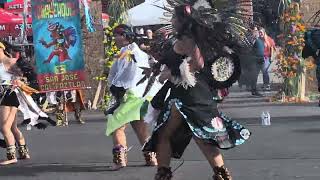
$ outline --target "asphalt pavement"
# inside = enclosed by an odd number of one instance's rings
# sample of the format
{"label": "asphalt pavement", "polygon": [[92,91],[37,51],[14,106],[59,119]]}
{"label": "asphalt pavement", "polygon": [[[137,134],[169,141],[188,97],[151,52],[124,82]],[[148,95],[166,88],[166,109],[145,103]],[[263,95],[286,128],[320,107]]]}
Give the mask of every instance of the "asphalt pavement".
{"label": "asphalt pavement", "polygon": [[[219,105],[219,109],[234,119],[246,125],[252,132],[252,137],[247,143],[236,148],[226,151],[222,151],[226,160],[226,165],[231,171],[235,180],[320,180],[320,109],[316,103],[290,104],[270,103],[267,97],[253,97],[247,92],[232,90],[231,94],[223,104]],[[109,171],[112,163],[112,139],[104,135],[106,121],[102,112],[94,111],[88,111],[84,113],[86,124],[80,125],[73,121],[68,127],[50,127],[44,131],[35,129],[29,131],[23,129],[29,146],[32,159],[27,161],[19,162],[18,164],[0,168],[0,180],[120,180],[152,180],[156,171],[155,167],[143,167],[144,162],[138,141],[131,128],[127,128],[128,143],[132,148],[129,153],[129,166],[119,171]],[[182,163],[184,164],[174,172],[173,180],[211,180],[212,172],[207,162],[195,144],[191,142],[182,159],[173,161],[171,166],[175,169]],[[260,118],[262,111],[269,111],[271,115],[271,126],[262,126]],[[1,149],[0,156],[5,158],[5,151]],[[273,94],[270,92],[265,95]]]}

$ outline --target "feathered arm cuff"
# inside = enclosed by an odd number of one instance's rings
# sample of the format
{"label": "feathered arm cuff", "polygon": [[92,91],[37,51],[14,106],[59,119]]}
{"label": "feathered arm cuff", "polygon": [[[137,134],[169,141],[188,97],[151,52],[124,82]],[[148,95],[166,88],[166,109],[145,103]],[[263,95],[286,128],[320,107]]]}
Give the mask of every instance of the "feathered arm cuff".
{"label": "feathered arm cuff", "polygon": [[180,72],[180,76],[173,76],[170,81],[177,86],[181,86],[186,89],[190,87],[194,87],[196,83],[195,73],[190,71],[190,66],[189,62],[191,59],[192,58],[188,57],[183,60],[184,61],[180,64],[179,68]]}

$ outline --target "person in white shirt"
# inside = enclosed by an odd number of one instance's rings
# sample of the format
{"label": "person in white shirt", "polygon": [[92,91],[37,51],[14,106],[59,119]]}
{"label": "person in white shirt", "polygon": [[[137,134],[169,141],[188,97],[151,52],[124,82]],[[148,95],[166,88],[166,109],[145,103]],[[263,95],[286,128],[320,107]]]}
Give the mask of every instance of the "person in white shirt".
{"label": "person in white shirt", "polygon": [[[108,77],[108,81],[111,93],[116,102],[104,113],[107,114],[107,125],[106,134],[107,136],[112,135],[114,144],[113,153],[114,157],[113,161],[114,165],[113,169],[117,170],[123,167],[127,166],[127,151],[128,151],[125,132],[126,125],[130,122],[142,146],[146,142],[149,136],[147,125],[142,119],[142,118],[147,110],[148,101],[145,97],[150,97],[157,92],[158,89],[152,90],[144,97],[143,98],[143,93],[146,87],[147,82],[137,85],[139,81],[143,78],[143,69],[140,67],[149,68],[148,59],[148,55],[140,49],[136,43],[134,43],[135,34],[132,32],[131,28],[125,25],[120,25],[115,28],[114,33],[116,45],[121,48],[120,53],[116,58],[110,70]],[[146,165],[151,166],[157,165],[157,161],[154,152],[145,152],[144,155],[146,161]]]}

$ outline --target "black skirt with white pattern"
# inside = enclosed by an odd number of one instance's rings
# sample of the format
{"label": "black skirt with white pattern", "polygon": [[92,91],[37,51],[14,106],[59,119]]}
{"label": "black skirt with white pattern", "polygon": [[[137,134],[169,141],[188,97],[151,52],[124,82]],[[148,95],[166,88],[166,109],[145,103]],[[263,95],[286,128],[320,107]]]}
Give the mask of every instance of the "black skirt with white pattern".
{"label": "black skirt with white pattern", "polygon": [[158,141],[158,136],[161,128],[166,128],[166,124],[170,117],[171,108],[175,106],[178,111],[182,116],[183,122],[173,134],[170,139],[170,142],[172,150],[172,157],[176,158],[180,158],[191,139],[194,136],[201,139],[206,142],[223,149],[229,149],[244,143],[251,135],[250,131],[237,122],[232,120],[222,113],[218,112],[216,103],[214,100],[214,94],[207,82],[210,81],[204,73],[198,73],[196,76],[197,82],[195,86],[185,89],[182,87],[171,87],[170,95],[166,102],[164,107],[159,116],[151,137],[142,150],[147,151],[156,152]]}

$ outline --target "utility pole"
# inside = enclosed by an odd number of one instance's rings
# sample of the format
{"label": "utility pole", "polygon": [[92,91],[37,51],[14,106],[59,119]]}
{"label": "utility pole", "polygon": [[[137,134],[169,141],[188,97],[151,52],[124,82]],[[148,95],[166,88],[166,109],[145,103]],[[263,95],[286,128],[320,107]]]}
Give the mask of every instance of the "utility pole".
{"label": "utility pole", "polygon": [[28,0],[24,0],[23,9],[23,20],[22,35],[21,33],[22,39],[22,44],[26,44],[27,42],[27,32],[26,34],[27,28],[27,22],[28,6]]}

